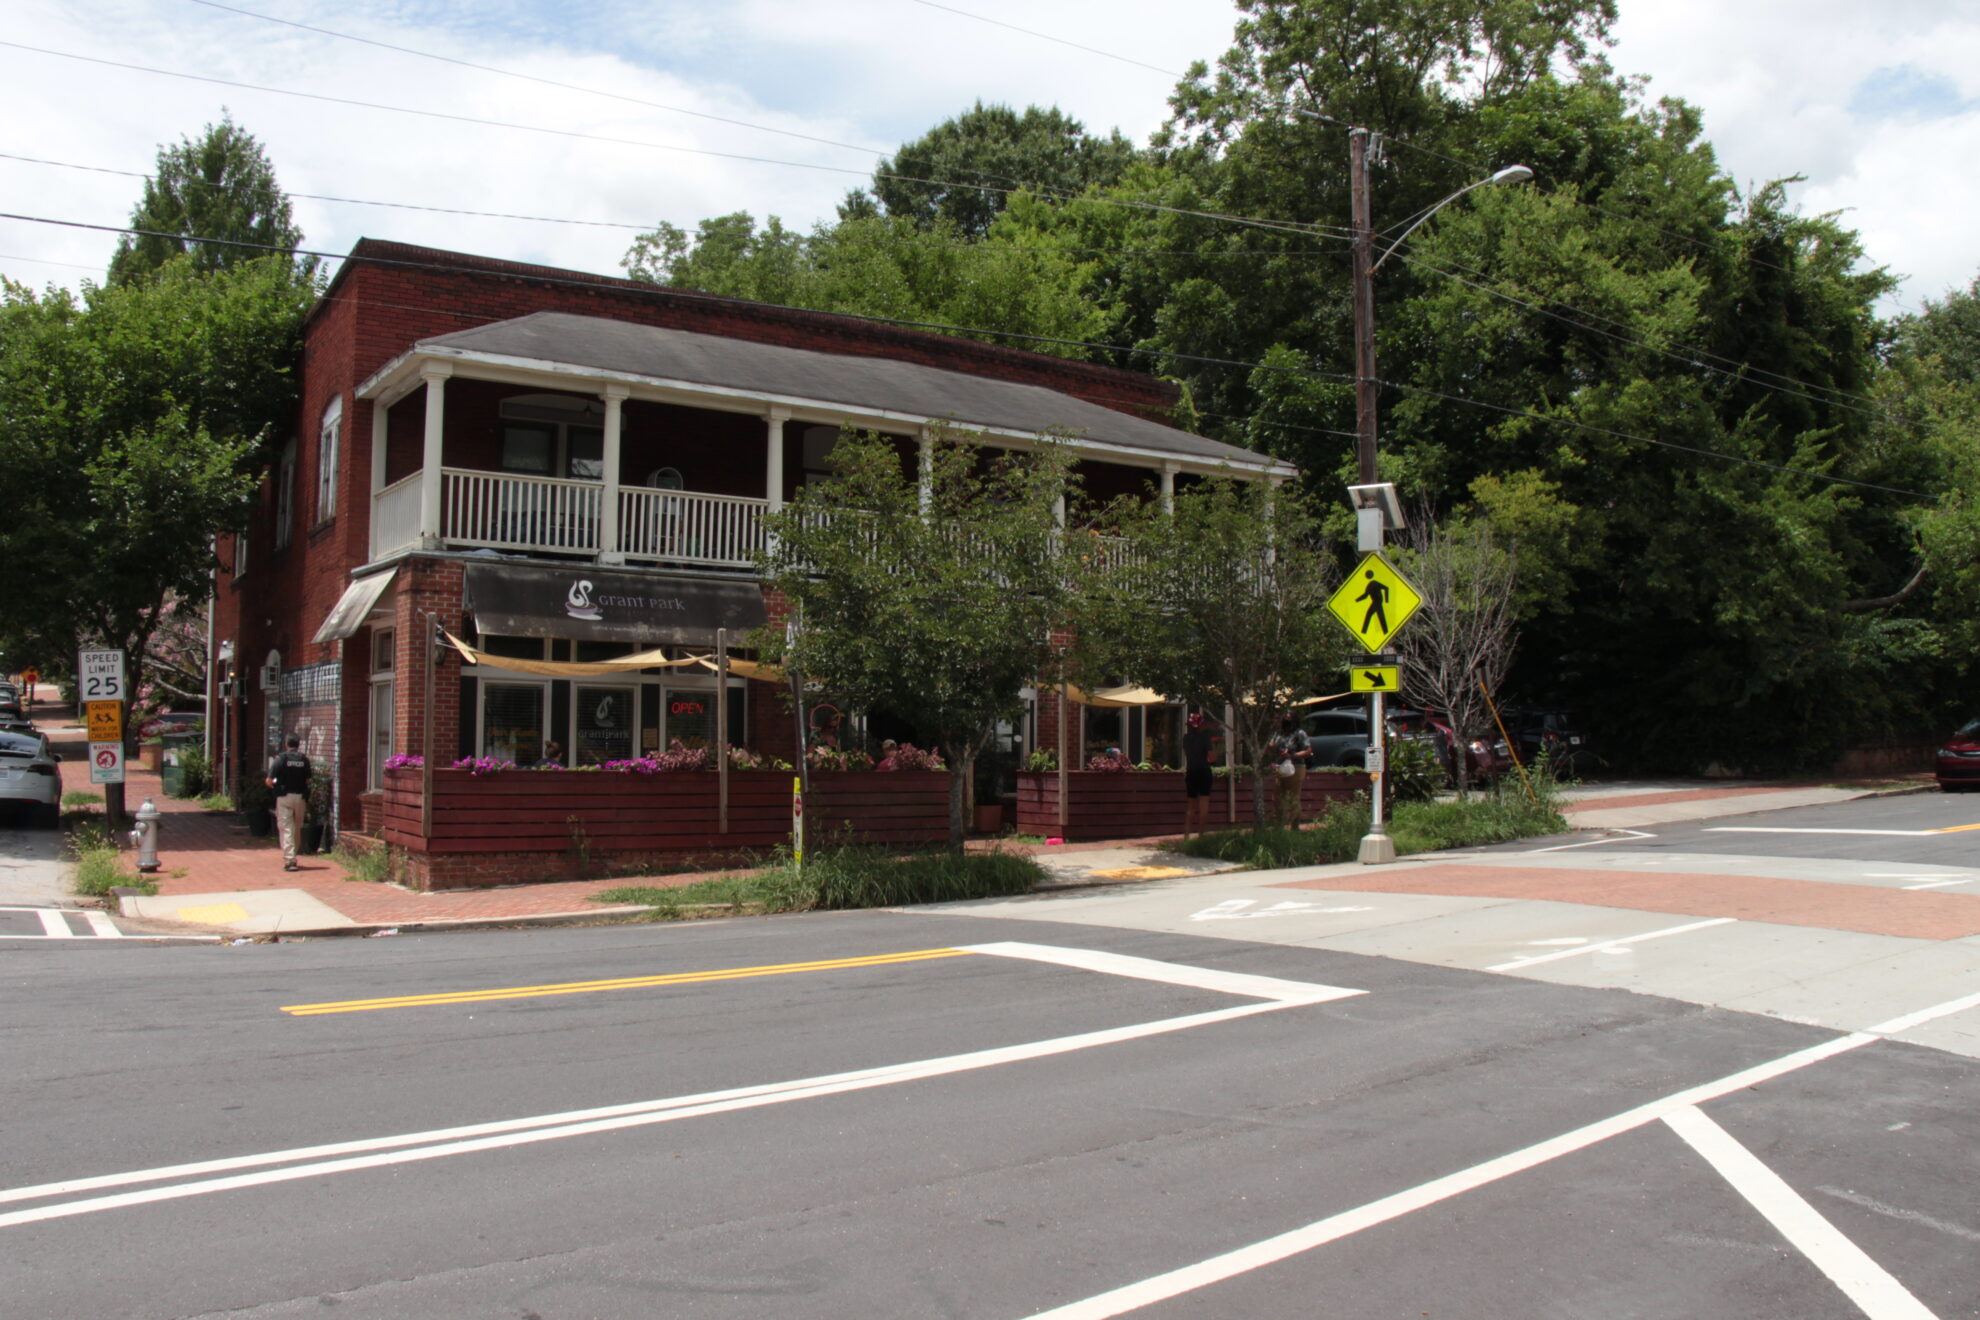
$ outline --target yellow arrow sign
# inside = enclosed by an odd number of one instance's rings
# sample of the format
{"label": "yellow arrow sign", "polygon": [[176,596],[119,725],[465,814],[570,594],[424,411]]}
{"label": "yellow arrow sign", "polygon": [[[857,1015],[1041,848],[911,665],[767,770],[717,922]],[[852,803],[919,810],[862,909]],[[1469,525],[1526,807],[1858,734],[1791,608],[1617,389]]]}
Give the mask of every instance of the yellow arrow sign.
{"label": "yellow arrow sign", "polygon": [[1421,595],[1378,553],[1369,553],[1328,601],[1329,610],[1368,652],[1380,651],[1421,604]]}
{"label": "yellow arrow sign", "polygon": [[1400,669],[1396,666],[1357,666],[1351,672],[1351,692],[1376,692],[1391,693],[1400,690]]}

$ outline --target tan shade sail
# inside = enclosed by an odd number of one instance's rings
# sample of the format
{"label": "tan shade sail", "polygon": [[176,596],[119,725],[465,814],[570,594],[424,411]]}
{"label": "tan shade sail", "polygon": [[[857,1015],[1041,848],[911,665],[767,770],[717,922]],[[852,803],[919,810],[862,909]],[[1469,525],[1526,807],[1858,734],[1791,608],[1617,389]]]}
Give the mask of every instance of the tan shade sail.
{"label": "tan shade sail", "polygon": [[588,662],[560,662],[522,659],[491,654],[472,647],[451,633],[443,631],[443,635],[468,664],[483,665],[513,671],[553,677],[589,676],[634,671],[651,668],[674,668],[703,663],[703,658],[698,656],[676,659],[668,658],[664,648],[643,652],[608,661]]}
{"label": "tan shade sail", "polygon": [[[1095,708],[1120,708],[1145,706],[1170,703],[1170,699],[1147,688],[1125,686],[1087,691],[1072,684],[1065,684],[1062,688],[1067,699],[1075,703]],[[1059,686],[1047,685],[1038,689],[1042,693],[1054,693],[1060,690]]]}
{"label": "tan shade sail", "polygon": [[[785,680],[785,672],[780,666],[732,658],[727,662],[730,675],[763,682],[780,683]],[[711,657],[699,657],[699,663],[711,671],[717,670],[717,665]]]}

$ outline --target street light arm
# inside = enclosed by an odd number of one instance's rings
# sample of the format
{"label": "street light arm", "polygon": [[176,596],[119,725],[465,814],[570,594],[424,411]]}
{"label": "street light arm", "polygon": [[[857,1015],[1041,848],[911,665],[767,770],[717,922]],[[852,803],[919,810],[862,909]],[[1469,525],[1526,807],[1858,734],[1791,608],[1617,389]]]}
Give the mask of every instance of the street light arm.
{"label": "street light arm", "polygon": [[1378,271],[1383,263],[1410,235],[1446,206],[1477,188],[1496,184],[1525,182],[1533,177],[1533,170],[1523,165],[1512,165],[1498,171],[1487,178],[1479,180],[1447,196],[1429,208],[1385,249],[1370,269],[1370,275]]}

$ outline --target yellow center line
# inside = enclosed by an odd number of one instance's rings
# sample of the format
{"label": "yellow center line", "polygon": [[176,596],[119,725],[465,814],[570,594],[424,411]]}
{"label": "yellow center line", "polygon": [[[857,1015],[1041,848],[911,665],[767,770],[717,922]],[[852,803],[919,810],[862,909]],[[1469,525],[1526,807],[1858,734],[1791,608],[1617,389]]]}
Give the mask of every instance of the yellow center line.
{"label": "yellow center line", "polygon": [[527,986],[504,987],[284,1006],[279,1011],[294,1016],[301,1016],[455,1004],[698,983],[840,969],[880,966],[966,955],[967,949],[938,948],[887,954],[786,964]]}
{"label": "yellow center line", "polygon": [[1929,832],[1936,834],[1942,834],[1964,832],[1976,830],[1980,830],[1980,823],[1940,828]]}

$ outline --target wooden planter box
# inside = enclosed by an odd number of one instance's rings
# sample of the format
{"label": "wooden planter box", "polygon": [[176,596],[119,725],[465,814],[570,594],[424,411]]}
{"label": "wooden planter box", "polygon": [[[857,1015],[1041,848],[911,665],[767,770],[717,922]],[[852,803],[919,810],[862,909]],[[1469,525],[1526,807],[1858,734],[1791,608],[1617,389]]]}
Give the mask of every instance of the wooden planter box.
{"label": "wooden planter box", "polygon": [[[1180,771],[1070,772],[1066,773],[1066,818],[1061,829],[1058,773],[1025,771],[1018,774],[1017,831],[1022,834],[1078,839],[1137,838],[1181,833],[1186,800]],[[1321,816],[1331,804],[1368,792],[1371,780],[1364,772],[1311,771],[1301,793],[1306,820]],[[1231,814],[1231,779],[1218,776],[1210,798],[1209,823],[1213,828],[1254,822],[1250,779],[1241,775],[1236,782],[1236,815]],[[1276,786],[1268,781],[1265,787],[1268,811]]]}
{"label": "wooden planter box", "polygon": [[[505,771],[477,777],[464,770],[435,770],[431,833],[421,833],[421,771],[388,770],[382,804],[382,835],[387,844],[424,854],[583,854],[609,862],[612,854],[715,853],[776,847],[791,837],[793,773],[785,771],[737,771],[730,773],[728,832],[720,830],[717,773],[697,772],[633,775],[610,772]],[[949,777],[945,772],[817,772],[805,802],[807,841],[811,846],[849,833],[859,842],[936,843],[947,840]]]}

